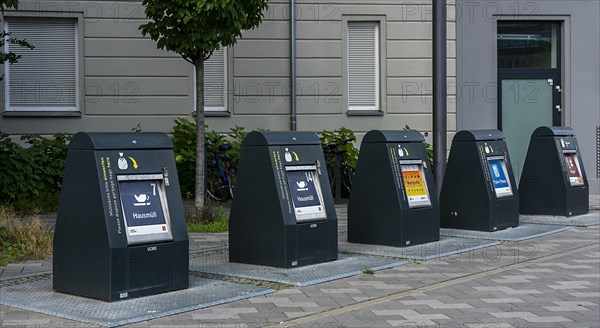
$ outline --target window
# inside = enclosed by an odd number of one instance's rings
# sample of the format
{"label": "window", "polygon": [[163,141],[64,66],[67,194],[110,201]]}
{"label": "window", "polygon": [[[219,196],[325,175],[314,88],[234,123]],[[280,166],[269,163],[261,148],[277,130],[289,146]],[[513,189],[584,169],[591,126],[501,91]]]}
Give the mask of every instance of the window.
{"label": "window", "polygon": [[558,50],[559,24],[551,22],[498,21],[497,41],[498,53],[498,67],[501,68],[558,68]]}
{"label": "window", "polygon": [[78,41],[77,20],[71,19],[20,17],[6,17],[4,29],[11,33],[11,37],[25,39],[31,44],[35,46],[33,50],[6,43],[4,51],[11,51],[22,56],[17,63],[10,65],[5,62],[5,111],[77,111],[79,106],[78,79]]}
{"label": "window", "polygon": [[379,22],[348,22],[347,37],[347,55],[348,87],[348,110],[379,110]]}
{"label": "window", "polygon": [[205,111],[227,111],[227,98],[226,93],[227,87],[226,78],[227,74],[226,67],[226,63],[227,53],[225,49],[221,49],[214,51],[209,59],[205,61],[204,70],[204,89]]}

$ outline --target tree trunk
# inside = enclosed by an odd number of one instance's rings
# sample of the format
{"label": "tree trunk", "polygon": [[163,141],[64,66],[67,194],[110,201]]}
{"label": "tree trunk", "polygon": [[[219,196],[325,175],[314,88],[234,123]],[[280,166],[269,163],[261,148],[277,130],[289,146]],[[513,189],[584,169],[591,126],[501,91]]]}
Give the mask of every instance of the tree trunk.
{"label": "tree trunk", "polygon": [[196,80],[196,143],[196,164],[195,187],[195,204],[196,208],[201,208],[204,206],[205,194],[205,166],[206,168],[205,161],[206,157],[205,152],[205,132],[204,97],[204,62],[203,57],[199,59],[195,60]]}

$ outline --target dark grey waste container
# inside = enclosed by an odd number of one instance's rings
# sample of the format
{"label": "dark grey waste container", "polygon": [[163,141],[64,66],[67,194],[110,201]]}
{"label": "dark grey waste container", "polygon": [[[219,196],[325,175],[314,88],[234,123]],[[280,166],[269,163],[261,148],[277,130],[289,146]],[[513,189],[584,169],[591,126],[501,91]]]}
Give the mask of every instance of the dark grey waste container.
{"label": "dark grey waste container", "polygon": [[497,130],[465,130],[457,133],[453,139],[440,197],[440,209],[441,227],[485,231],[494,231],[519,226],[519,198],[513,171],[504,136],[502,132]]}
{"label": "dark grey waste container", "polygon": [[535,214],[569,216],[584,214],[589,212],[589,187],[577,141],[575,131],[567,127],[539,127],[532,134],[519,186],[520,196],[520,212],[524,214]]}
{"label": "dark grey waste container", "polygon": [[236,191],[231,210],[229,228],[229,258],[231,262],[245,263],[287,268],[318,263],[337,259],[337,219],[323,154],[319,138],[315,133],[305,132],[250,132],[243,142]]}
{"label": "dark grey waste container", "polygon": [[171,141],[167,135],[160,133],[76,133],[69,146],[54,239],[53,272],[53,286],[56,291],[109,301],[131,298],[188,288],[188,250],[188,238]]}
{"label": "dark grey waste container", "polygon": [[362,142],[356,172],[354,176],[352,193],[348,207],[348,242],[397,246],[406,246],[420,244],[439,240],[439,213],[438,200],[423,136],[418,131],[384,131],[372,130],[365,135]]}

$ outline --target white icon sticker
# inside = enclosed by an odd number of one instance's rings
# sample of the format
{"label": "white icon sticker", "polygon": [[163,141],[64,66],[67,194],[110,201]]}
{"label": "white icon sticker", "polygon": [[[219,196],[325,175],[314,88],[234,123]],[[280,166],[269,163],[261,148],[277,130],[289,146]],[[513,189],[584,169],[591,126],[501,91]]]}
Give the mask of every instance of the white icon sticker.
{"label": "white icon sticker", "polygon": [[124,155],[124,153],[119,153],[118,165],[119,169],[124,170],[126,170],[128,168],[128,164],[127,160],[123,157]]}
{"label": "white icon sticker", "polygon": [[292,157],[291,153],[290,153],[288,148],[285,148],[285,152],[286,150],[284,157],[286,161],[286,162],[290,162],[292,161]]}
{"label": "white icon sticker", "polygon": [[147,206],[151,204],[150,202],[145,202],[150,199],[150,197],[144,193],[138,195],[136,194],[134,194],[134,198],[135,198],[137,202],[133,204],[135,205],[133,206]]}

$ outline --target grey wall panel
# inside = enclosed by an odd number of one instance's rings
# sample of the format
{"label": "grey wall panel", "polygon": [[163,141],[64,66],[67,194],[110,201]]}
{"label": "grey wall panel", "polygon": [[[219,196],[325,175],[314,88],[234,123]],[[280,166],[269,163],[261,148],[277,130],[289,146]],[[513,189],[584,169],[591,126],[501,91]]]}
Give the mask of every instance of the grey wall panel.
{"label": "grey wall panel", "polygon": [[262,115],[266,116],[276,114],[285,115],[289,115],[289,104],[290,102],[289,97],[283,96],[270,96],[248,95],[242,96],[234,96],[234,113],[237,115]]}
{"label": "grey wall panel", "polygon": [[85,93],[86,97],[91,98],[102,96],[128,96],[132,97],[141,96],[188,96],[194,92],[190,86],[189,79],[186,75],[185,77],[166,77],[160,78],[148,77],[144,78],[138,77],[89,77],[85,79]]}
{"label": "grey wall panel", "polygon": [[289,38],[289,21],[275,21],[264,19],[260,26],[256,28],[251,30],[247,30],[242,32],[242,40],[247,39],[282,39],[284,40]]}
{"label": "grey wall panel", "polygon": [[165,76],[176,77],[187,76],[190,72],[189,63],[180,58],[85,58],[85,76],[156,76],[154,77]]}
{"label": "grey wall panel", "polygon": [[[410,96],[419,95],[433,95],[433,85],[432,78],[428,77],[404,77],[400,78],[396,77],[388,77],[387,82],[387,91],[388,95],[406,95]],[[456,78],[450,76],[447,80],[447,90],[449,95],[453,95],[457,93]],[[463,92],[460,89],[458,93]]]}
{"label": "grey wall panel", "polygon": [[146,19],[139,19],[117,20],[109,17],[100,19],[92,18],[85,19],[85,37],[101,37],[124,38],[141,38],[142,36],[139,26],[147,21]]}
{"label": "grey wall panel", "polygon": [[[431,22],[423,21],[425,22],[411,21],[388,21],[388,40],[431,40],[432,36],[432,26]],[[447,36],[448,40],[456,40],[456,28],[455,30],[456,23],[452,22],[447,22]]]}
{"label": "grey wall panel", "polygon": [[193,104],[188,96],[149,96],[127,97],[121,97],[106,96],[102,97],[87,97],[86,115],[119,116],[172,115],[186,115],[192,112]]}
{"label": "grey wall panel", "polygon": [[[363,117],[357,116],[323,115],[300,115],[298,123],[299,125],[299,130],[310,130],[308,131],[327,129],[335,129],[343,126],[359,132],[365,132],[372,129],[387,129],[385,130],[402,129],[407,124],[413,129],[421,131],[431,131],[431,121],[430,116],[418,114],[388,114],[383,121],[380,117],[372,116]],[[448,114],[448,126],[455,126],[455,114]]]}
{"label": "grey wall panel", "polygon": [[261,59],[235,59],[233,71],[235,77],[278,77],[289,76],[290,68],[289,59],[271,59],[267,60]]}
{"label": "grey wall panel", "polygon": [[297,43],[297,58],[332,58],[340,60],[342,57],[343,48],[341,40],[298,40]]}
{"label": "grey wall panel", "polygon": [[297,23],[297,40],[310,40],[314,39],[327,40],[341,40],[342,36],[342,26],[339,21],[301,21]]}
{"label": "grey wall panel", "polygon": [[298,77],[338,77],[342,76],[342,62],[338,59],[302,59],[298,58],[297,63]]}
{"label": "grey wall panel", "polygon": [[343,100],[342,96],[338,95],[321,95],[319,96],[301,96],[297,98],[298,112],[299,115],[314,114],[320,115],[321,114],[330,114],[345,115],[345,110],[343,107]]}
{"label": "grey wall panel", "polygon": [[235,47],[236,58],[289,58],[290,52],[290,45],[288,40],[265,40],[243,39],[238,41]]}
{"label": "grey wall panel", "polygon": [[226,120],[216,117],[206,117],[209,130],[213,130],[219,132],[230,132],[230,129],[236,125],[245,127],[246,131],[250,131],[260,129],[267,129],[271,131],[289,131],[289,115],[259,115],[252,114],[248,115],[234,115],[230,118]]}
{"label": "grey wall panel", "polygon": [[21,0],[19,3],[19,10],[40,13],[40,17],[61,17],[61,13],[66,13],[79,12],[83,13],[85,18],[90,19],[104,19],[108,18],[117,21],[126,21],[132,19],[142,19],[146,18],[141,1],[74,1],[70,0],[58,1],[39,1]]}
{"label": "grey wall panel", "polygon": [[162,58],[170,57],[177,58],[181,58],[181,56],[176,53],[158,49],[155,41],[148,39],[141,38],[137,39],[123,38],[95,38],[87,37],[85,40],[85,57],[117,57],[128,58],[126,57],[141,58],[151,57]]}
{"label": "grey wall panel", "polygon": [[[388,62],[388,76],[401,77],[415,77],[432,76],[432,67],[431,60],[427,59],[389,59]],[[456,76],[455,63],[455,59],[448,59],[448,76]]]}
{"label": "grey wall panel", "polygon": [[[387,48],[388,58],[432,58],[432,44],[431,40],[395,40],[387,42],[388,50]],[[453,40],[447,42],[447,58],[456,58],[456,42]]]}
{"label": "grey wall panel", "polygon": [[[388,107],[387,112],[391,114],[413,113],[420,114],[431,115],[432,109],[432,95],[419,95],[417,96],[388,96],[387,101]],[[456,101],[448,98],[447,105],[447,113],[456,113]],[[449,129],[454,130],[454,125]]]}

